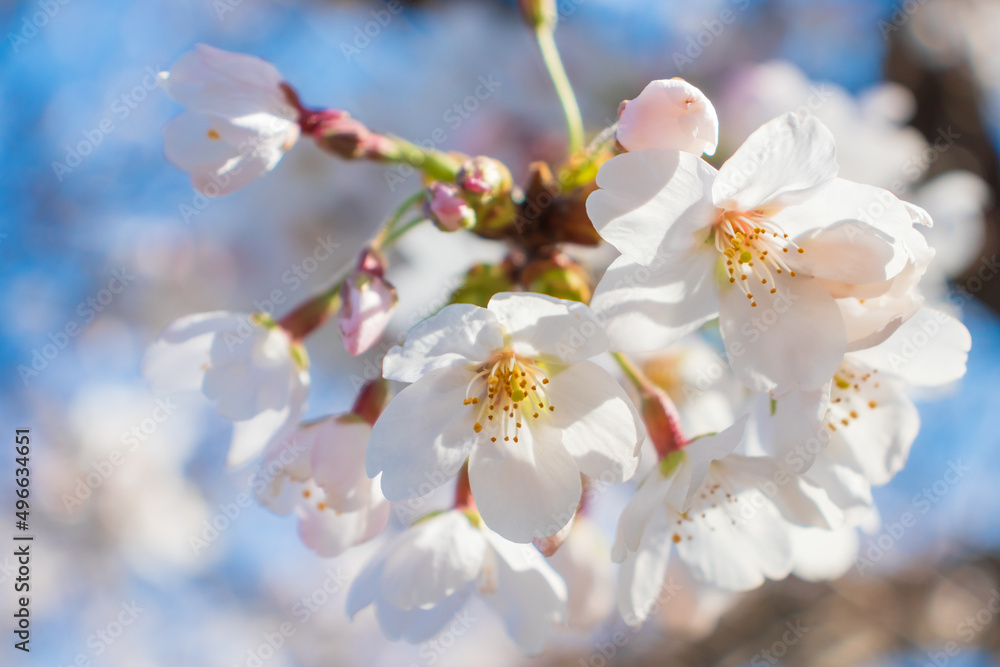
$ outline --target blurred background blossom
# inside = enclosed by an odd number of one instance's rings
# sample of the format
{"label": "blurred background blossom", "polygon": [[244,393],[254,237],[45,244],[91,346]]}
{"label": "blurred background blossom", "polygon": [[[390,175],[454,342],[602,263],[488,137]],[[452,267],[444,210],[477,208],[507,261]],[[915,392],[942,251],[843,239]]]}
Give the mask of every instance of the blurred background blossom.
{"label": "blurred background blossom", "polygon": [[[927,235],[936,250],[929,299],[961,315],[974,336],[967,377],[942,395],[920,397],[922,428],[906,469],[877,495],[882,521],[860,536],[860,554],[873,562],[828,585],[794,579],[742,596],[700,590],[678,571],[655,620],[636,633],[616,618],[609,571],[585,567],[587,550],[603,550],[626,497],[624,489],[605,490],[586,530],[574,535],[554,565],[584,596],[571,623],[539,658],[522,658],[485,607],[474,605],[440,637],[419,647],[385,641],[368,611],[350,625],[343,612],[347,585],[375,546],[367,544],[333,561],[316,558],[297,538],[295,520],[270,514],[249,497],[250,470],[224,468],[230,426],[199,397],[156,399],[139,374],[143,350],[167,323],[190,312],[217,310],[284,312],[337,277],[391,210],[419,185],[419,177],[403,169],[333,161],[301,140],[270,175],[225,199],[203,199],[163,157],[161,128],[180,108],[150,82],[199,41],[273,61],[309,106],[341,107],[373,128],[441,149],[496,156],[521,180],[531,160],[557,158],[565,148],[561,113],[515,2],[148,0],[29,0],[0,7],[6,41],[0,67],[0,140],[4,313],[0,330],[4,424],[33,427],[34,567],[32,665],[211,666],[626,664],[749,665],[998,665],[1000,631],[992,600],[1000,600],[1000,507],[996,380],[1000,375],[1000,267],[996,263],[1000,119],[1000,6],[989,0],[712,0],[706,1],[560,0],[559,42],[590,131],[613,123],[619,101],[636,96],[648,80],[681,75],[715,99],[721,121],[720,163],[759,124],[786,111],[803,109],[827,123],[836,137],[843,176],[883,187],[931,212],[937,225]],[[387,341],[445,302],[469,263],[500,258],[492,244],[427,228],[412,233],[394,251],[391,277],[401,299]],[[353,399],[352,379],[379,365],[379,349],[353,359],[344,353],[335,326],[328,325],[308,344],[314,370],[309,418],[346,410]],[[10,619],[12,558],[0,559],[0,610]],[[10,489],[12,456],[4,456],[2,487]],[[673,381],[697,385],[694,368]],[[332,244],[336,250],[322,262],[313,253]],[[916,524],[894,532],[908,512]],[[2,664],[21,659],[5,646]]]}

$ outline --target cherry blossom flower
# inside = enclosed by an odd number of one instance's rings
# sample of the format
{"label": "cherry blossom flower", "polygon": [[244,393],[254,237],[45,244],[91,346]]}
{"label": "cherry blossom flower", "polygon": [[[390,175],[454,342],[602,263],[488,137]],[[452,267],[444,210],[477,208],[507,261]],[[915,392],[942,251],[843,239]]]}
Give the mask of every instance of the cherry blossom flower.
{"label": "cherry blossom flower", "polygon": [[213,402],[219,413],[235,422],[228,460],[230,466],[242,465],[262,452],[269,443],[281,439],[295,428],[305,409],[309,383],[308,364],[304,349],[266,315],[218,311],[182,317],[168,326],[147,352],[144,362],[144,374],[157,392],[200,391]]}
{"label": "cherry blossom flower", "polygon": [[537,655],[544,647],[552,625],[565,623],[567,619],[567,586],[534,547],[507,541],[485,526],[474,511],[451,510],[423,519],[384,543],[355,580],[348,594],[347,613],[352,618],[361,610],[372,604],[382,630],[389,639],[419,643],[430,639],[449,624],[473,594],[478,595],[502,618],[506,631],[524,652]]}
{"label": "cherry blossom flower", "polygon": [[803,481],[826,496],[843,515],[837,525],[855,525],[869,515],[873,507],[872,487],[884,485],[904,466],[919,429],[919,414],[909,395],[913,387],[937,387],[954,382],[964,374],[971,338],[963,324],[942,312],[925,307],[884,342],[874,347],[846,355],[827,387],[813,392],[793,392],[765,406],[759,400],[749,452],[774,456],[783,467],[801,475]]}
{"label": "cherry blossom flower", "polygon": [[604,320],[613,346],[622,351],[662,349],[718,315],[730,363],[741,380],[755,390],[779,395],[795,388],[812,389],[822,386],[835,371],[847,349],[877,344],[920,306],[912,288],[929,260],[929,251],[911,225],[928,220],[924,212],[879,189],[839,179],[832,136],[817,119],[788,114],[763,125],[717,172],[701,159],[684,152],[652,149],[621,154],[603,165],[596,180],[602,189],[588,197],[587,211],[601,235],[622,252],[599,284],[591,305]]}
{"label": "cherry blossom flower", "polygon": [[163,127],[166,157],[178,167],[190,173],[194,187],[200,192],[209,196],[229,194],[273,169],[284,155],[295,143],[300,135],[299,112],[286,95],[287,84],[274,66],[258,58],[199,44],[194,50],[185,54],[170,70],[159,74],[158,83],[172,98],[187,108]]}
{"label": "cherry blossom flower", "polygon": [[651,81],[635,99],[623,103],[619,111],[619,120],[615,138],[628,150],[633,151],[653,148],[681,150],[697,155],[713,155],[717,149],[719,130],[718,116],[712,103],[699,89],[683,80],[675,78]]}
{"label": "cherry blossom flower", "polygon": [[501,293],[492,298],[487,309],[465,304],[450,305],[412,329],[403,346],[394,347],[386,356],[383,368],[385,378],[412,383],[393,399],[375,425],[367,457],[368,475],[382,474],[382,490],[390,500],[405,500],[437,487],[455,475],[468,456],[472,492],[484,521],[503,537],[520,543],[554,534],[572,518],[582,493],[581,473],[612,482],[627,480],[635,471],[644,431],[624,390],[609,373],[587,359],[607,350],[607,341],[599,322],[585,305],[541,295]]}
{"label": "cherry blossom flower", "polygon": [[364,457],[372,427],[359,416],[349,414],[329,417],[299,426],[291,436],[269,448],[262,458],[252,484],[256,496],[261,503],[279,514],[287,514],[293,511],[299,516],[299,531],[304,542],[321,556],[331,558],[339,555],[352,546],[366,541],[382,533],[389,521],[389,504],[381,494],[378,478],[369,480],[364,470]]}
{"label": "cherry blossom flower", "polygon": [[619,611],[627,622],[635,624],[646,620],[664,583],[665,574],[673,550],[697,580],[725,590],[739,591],[753,589],[768,579],[785,578],[793,565],[791,539],[786,528],[789,522],[799,525],[828,527],[823,506],[808,494],[803,485],[767,456],[750,457],[735,453],[743,439],[749,417],[745,416],[723,432],[699,437],[661,460],[660,465],[649,473],[621,516],[611,557],[622,565],[619,575]]}

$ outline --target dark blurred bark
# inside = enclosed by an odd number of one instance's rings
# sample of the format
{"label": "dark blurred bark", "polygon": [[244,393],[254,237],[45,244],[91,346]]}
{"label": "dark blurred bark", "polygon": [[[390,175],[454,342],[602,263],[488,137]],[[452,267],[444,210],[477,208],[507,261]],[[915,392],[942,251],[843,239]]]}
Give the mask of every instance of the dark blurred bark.
{"label": "dark blurred bark", "polygon": [[[989,259],[997,252],[1000,245],[1000,210],[997,206],[997,195],[1000,191],[1000,165],[987,123],[982,114],[985,107],[982,93],[969,67],[964,63],[951,67],[932,68],[913,48],[903,30],[890,34],[890,42],[885,64],[885,78],[908,87],[916,97],[916,114],[912,123],[931,142],[938,137],[939,131],[952,127],[959,136],[955,146],[941,154],[931,166],[927,175],[931,177],[952,169],[964,169],[979,175],[990,187],[993,198],[992,206],[987,212],[987,241],[981,255]],[[976,295],[996,312],[1000,312],[1000,281],[990,279]],[[962,285],[981,265],[977,262],[955,284]]]}

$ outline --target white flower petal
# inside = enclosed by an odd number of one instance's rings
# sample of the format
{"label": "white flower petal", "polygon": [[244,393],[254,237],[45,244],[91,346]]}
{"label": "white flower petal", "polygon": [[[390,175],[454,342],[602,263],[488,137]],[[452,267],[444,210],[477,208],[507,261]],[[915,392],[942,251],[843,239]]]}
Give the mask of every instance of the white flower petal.
{"label": "white flower petal", "polygon": [[770,294],[766,285],[752,288],[757,307],[752,307],[745,294],[734,285],[723,288],[720,305],[720,326],[732,367],[743,382],[756,391],[780,395],[796,388],[807,390],[818,388],[827,382],[839,366],[846,348],[846,333],[842,317],[836,302],[817,281],[803,276],[792,277],[782,274],[775,276],[773,283],[776,294]]}
{"label": "white flower petal", "polygon": [[491,298],[488,308],[495,316],[511,340],[510,347],[516,354],[532,359],[541,359],[566,364],[571,364],[599,355],[608,350],[608,341],[601,323],[587,306],[581,303],[533,293],[500,293]]}
{"label": "white flower petal", "polygon": [[622,564],[618,578],[618,606],[619,612],[626,623],[632,626],[640,626],[657,607],[657,601],[663,588],[672,545],[668,532],[667,517],[666,512],[661,512],[656,515],[648,535],[643,540],[638,550],[628,555]]}
{"label": "white flower petal", "polygon": [[[495,592],[482,596],[501,618],[508,634],[527,655],[537,655],[544,649],[552,625],[566,623],[568,619],[566,586],[560,577],[533,547],[521,547],[510,543],[497,549],[498,539],[487,537],[499,557],[494,560],[497,570]],[[536,556],[528,556],[524,549],[532,549]]]}
{"label": "white flower petal", "polygon": [[603,483],[620,483],[633,476],[638,465],[640,448],[644,434],[627,394],[612,375],[592,362],[580,362],[551,377],[547,390],[549,402],[555,409],[551,416],[555,427],[561,430],[563,446],[576,461],[581,472]]}
{"label": "white flower petal", "polygon": [[241,318],[245,319],[245,315],[223,311],[216,311],[182,317],[169,325],[147,351],[143,363],[143,374],[151,384],[154,392],[164,394],[180,391],[200,391],[210,356],[210,351],[215,335],[220,332],[234,331],[239,327]]}
{"label": "white flower petal", "polygon": [[714,204],[724,209],[749,211],[767,204],[781,204],[783,198],[815,187],[835,177],[838,171],[834,138],[828,129],[814,116],[801,117],[793,113],[788,113],[768,122],[755,131],[720,169],[712,190]]}
{"label": "white flower petal", "polygon": [[959,321],[943,312],[925,306],[904,323],[886,340],[874,347],[851,353],[851,358],[859,360],[882,371],[895,374],[910,384],[918,386],[934,386],[946,384],[959,379],[965,374],[968,352],[971,347],[971,337],[966,327]]}
{"label": "white flower petal", "polygon": [[300,519],[299,534],[304,543],[321,557],[332,558],[339,556],[348,549],[377,535],[387,526],[390,516],[390,505],[383,500],[358,511],[341,513],[329,508],[320,510],[315,501],[299,506]]}
{"label": "white flower petal", "polygon": [[560,430],[543,420],[527,422],[519,435],[519,442],[481,442],[474,448],[469,463],[469,475],[472,492],[483,520],[491,529],[510,541],[527,543],[538,537],[552,535],[565,525],[574,515],[582,493],[579,467],[562,445]]}
{"label": "white flower petal", "polygon": [[765,504],[748,520],[734,522],[724,507],[708,508],[690,530],[692,539],[683,539],[676,544],[678,555],[688,566],[695,578],[725,590],[744,591],[759,587],[767,578],[780,579],[787,575],[792,565],[792,548],[787,526],[770,505]]}
{"label": "white flower petal", "polygon": [[713,274],[717,258],[714,252],[696,251],[687,256],[649,266],[639,264],[623,256],[613,262],[598,285],[590,305],[605,326],[613,351],[646,351],[662,349],[674,343],[718,314],[718,286]]}
{"label": "white flower petal", "polygon": [[374,426],[366,455],[366,469],[371,478],[382,471],[382,491],[389,500],[403,500],[427,494],[456,475],[476,439],[471,416],[463,406],[467,384],[472,378],[471,372],[454,368],[442,368],[431,372],[404,389],[392,399]]}
{"label": "white flower petal", "polygon": [[703,241],[716,212],[710,200],[710,192],[715,173],[714,169],[702,160],[690,154],[677,151],[651,149],[626,153],[612,158],[603,164],[597,176],[597,184],[601,189],[592,193],[587,199],[587,213],[600,235],[626,256],[642,264],[648,264],[657,259],[668,262],[674,255],[685,253]]}
{"label": "white flower petal", "polygon": [[436,604],[478,577],[482,568],[487,544],[481,532],[470,524],[469,519],[462,512],[450,511],[417,524],[407,531],[385,560],[380,583],[381,597],[396,608],[404,610]]}
{"label": "white flower petal", "polygon": [[454,304],[445,307],[437,314],[420,322],[409,331],[403,346],[392,347],[386,355],[383,364],[384,378],[405,382],[413,382],[433,370],[450,367],[460,368],[485,362],[494,351],[503,348],[504,342],[502,329],[494,314],[486,309],[467,304]]}
{"label": "white flower petal", "polygon": [[388,640],[393,641],[401,639],[413,644],[418,644],[428,641],[438,634],[450,623],[454,623],[460,611],[466,604],[473,590],[473,585],[467,585],[446,598],[436,605],[427,609],[417,608],[406,610],[400,610],[387,603],[376,604],[376,614],[380,627]]}

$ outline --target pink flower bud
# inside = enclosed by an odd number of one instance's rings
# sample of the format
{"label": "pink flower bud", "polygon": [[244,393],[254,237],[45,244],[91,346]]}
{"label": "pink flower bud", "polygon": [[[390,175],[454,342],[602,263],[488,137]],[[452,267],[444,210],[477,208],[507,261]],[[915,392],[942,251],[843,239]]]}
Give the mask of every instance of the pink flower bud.
{"label": "pink flower bud", "polygon": [[653,443],[658,455],[661,459],[678,450],[685,445],[685,440],[680,430],[678,413],[672,400],[664,391],[653,388],[643,392],[641,404],[641,414],[650,438]]}
{"label": "pink flower bud", "polygon": [[451,183],[435,182],[428,187],[425,203],[425,214],[433,221],[436,226],[444,231],[453,231],[472,228],[476,222],[475,213],[462,196],[460,189]]}
{"label": "pink flower bud", "polygon": [[365,271],[357,271],[344,282],[341,292],[343,302],[338,317],[338,325],[342,334],[346,350],[354,357],[365,352],[378,341],[388,324],[397,303],[397,297],[395,289],[379,275]]}
{"label": "pink flower bud", "polygon": [[455,180],[462,189],[485,200],[492,198],[509,190],[511,183],[510,173],[504,165],[495,159],[483,156],[468,159],[462,166]]}
{"label": "pink flower bud", "polygon": [[683,80],[675,79],[653,81],[634,99],[623,103],[619,108],[619,124],[616,136],[619,143],[630,151],[655,148],[680,150],[697,155],[703,154],[714,155],[718,142],[718,117],[713,105],[699,89]]}

